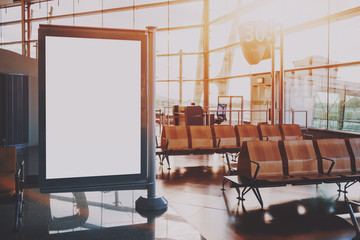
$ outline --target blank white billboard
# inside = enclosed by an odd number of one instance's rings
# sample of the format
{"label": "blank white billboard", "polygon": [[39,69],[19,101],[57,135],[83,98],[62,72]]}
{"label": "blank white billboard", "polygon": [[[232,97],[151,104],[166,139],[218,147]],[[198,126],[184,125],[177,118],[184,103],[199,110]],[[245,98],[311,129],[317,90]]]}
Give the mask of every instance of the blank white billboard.
{"label": "blank white billboard", "polygon": [[55,179],[135,174],[140,174],[141,170],[141,42],[133,40],[124,40],[47,36],[45,36],[45,87],[46,169],[46,179]]}

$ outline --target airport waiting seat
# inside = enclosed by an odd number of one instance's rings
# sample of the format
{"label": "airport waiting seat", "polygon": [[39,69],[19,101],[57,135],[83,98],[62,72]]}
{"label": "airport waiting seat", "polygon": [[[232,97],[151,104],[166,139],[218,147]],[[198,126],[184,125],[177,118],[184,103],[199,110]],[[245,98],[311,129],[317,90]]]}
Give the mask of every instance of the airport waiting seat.
{"label": "airport waiting seat", "polygon": [[[237,139],[234,126],[228,125],[215,125],[211,126],[213,132],[214,138],[214,143],[217,148],[217,152],[220,153],[225,153],[227,166],[228,168],[228,173],[229,175],[233,175],[236,170],[231,166],[231,165],[235,163],[239,153],[240,149],[237,144]],[[231,155],[232,161],[229,160],[229,155]],[[224,182],[226,182],[226,179],[224,179]]]}
{"label": "airport waiting seat", "polygon": [[7,199],[11,201],[11,202],[15,202],[15,230],[18,230],[20,225],[20,219],[23,213],[23,174],[23,162],[19,167],[17,166],[16,149],[15,147],[0,147],[0,198],[4,200]]}
{"label": "airport waiting seat", "polygon": [[[238,193],[238,199],[244,200],[244,196],[249,190],[253,191],[261,206],[263,209],[263,203],[259,188],[269,187],[285,186],[287,184],[298,184],[303,183],[307,180],[301,177],[286,176],[284,173],[283,162],[277,141],[254,141],[252,142],[244,142],[240,152],[237,168],[237,176],[224,176],[230,182],[230,186],[235,188]],[[239,187],[244,187],[241,193]]]}
{"label": "airport waiting seat", "polygon": [[341,177],[337,175],[328,175],[320,173],[319,168],[319,162],[315,150],[314,145],[312,140],[285,140],[279,142],[280,151],[282,152],[283,160],[285,175],[293,176],[302,177],[309,180],[308,183],[311,184],[319,184],[323,182],[337,182]]}
{"label": "airport waiting seat", "polygon": [[162,131],[161,142],[161,150],[156,153],[160,158],[160,164],[163,165],[163,162],[165,158],[168,164],[168,168],[170,169],[170,166],[169,155],[178,155],[183,154],[189,150],[189,143],[188,138],[187,127],[185,126],[164,126]]}
{"label": "airport waiting seat", "polygon": [[345,139],[346,145],[347,145],[351,160],[353,173],[354,172],[360,173],[360,138],[351,138],[349,139]]}
{"label": "airport waiting seat", "polygon": [[258,130],[256,126],[254,125],[236,125],[235,128],[238,141],[238,146],[241,147],[244,141],[259,141],[260,139]]}
{"label": "airport waiting seat", "polygon": [[213,133],[214,139],[214,144],[220,151],[223,150],[229,152],[233,152],[233,151],[237,152],[240,150],[237,144],[237,139],[234,126],[228,125],[212,125],[211,128]]}
{"label": "airport waiting seat", "polygon": [[210,152],[213,152],[215,148],[212,132],[210,126],[197,126],[193,125],[195,126],[188,126],[189,134],[189,144],[192,149],[195,150],[199,149],[204,150],[210,150]]}
{"label": "airport waiting seat", "polygon": [[282,136],[280,130],[279,125],[271,124],[261,124],[257,126],[258,128],[261,139],[264,140],[277,141],[282,140]]}
{"label": "airport waiting seat", "polygon": [[303,134],[299,125],[297,124],[280,124],[279,127],[280,127],[280,131],[282,135],[283,140],[292,140],[307,139],[311,139],[313,136],[309,134]]}
{"label": "airport waiting seat", "polygon": [[[192,126],[164,126],[162,131],[161,146],[161,152],[160,150],[156,152],[156,155],[160,157],[160,164],[163,165],[163,162],[166,158],[170,170],[169,155],[179,155],[202,154],[211,154],[219,152],[219,148],[215,145],[213,133],[211,126],[203,126],[194,125]],[[223,152],[227,152],[238,151],[236,144],[236,139],[231,139],[231,137],[224,137],[231,133],[226,131],[231,129],[228,129],[224,131],[219,130],[218,134],[220,134],[223,138]],[[231,135],[234,138],[235,132]],[[236,148],[226,148],[234,146]],[[224,126],[226,127],[230,127],[232,126]],[[231,145],[233,141],[234,145]],[[234,129],[232,128],[233,133]]]}
{"label": "airport waiting seat", "polygon": [[280,124],[280,130],[284,140],[296,140],[303,139],[303,136],[299,125],[295,124]]}
{"label": "airport waiting seat", "polygon": [[161,148],[163,151],[180,150],[188,150],[189,148],[188,135],[186,126],[164,126],[163,128],[161,142]]}
{"label": "airport waiting seat", "polygon": [[339,191],[342,191],[341,188],[340,182],[346,182],[346,184],[343,192],[347,192],[345,190],[353,184],[359,179],[360,175],[353,171],[352,166],[350,155],[344,139],[331,138],[333,139],[319,139],[315,141],[318,159],[320,164],[320,171],[324,173],[324,169],[329,169],[327,175],[336,175],[340,176],[342,180],[337,183],[339,187]]}

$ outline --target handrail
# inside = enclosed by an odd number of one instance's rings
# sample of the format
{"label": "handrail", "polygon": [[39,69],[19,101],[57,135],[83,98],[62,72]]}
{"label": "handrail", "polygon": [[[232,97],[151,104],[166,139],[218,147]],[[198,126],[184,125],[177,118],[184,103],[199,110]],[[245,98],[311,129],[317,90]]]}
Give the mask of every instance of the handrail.
{"label": "handrail", "polygon": [[305,113],[305,126],[307,129],[308,125],[308,111],[306,110],[297,110],[292,109],[288,110],[284,110],[284,112],[291,112],[292,124],[295,124],[295,113],[301,113],[299,112]]}
{"label": "handrail", "polygon": [[[344,122],[348,122],[353,123],[360,124],[360,121],[348,120],[334,119],[330,119],[329,117],[328,121],[333,121]],[[314,119],[327,120],[326,118],[315,118],[314,116]]]}
{"label": "handrail", "polygon": [[292,115],[292,124],[294,124],[295,117],[295,113],[298,112],[305,112],[305,124],[306,122],[305,126],[307,129],[308,125],[308,111],[306,110],[293,110],[291,109],[293,117]]}
{"label": "handrail", "polygon": [[[238,114],[238,125],[243,125],[243,113],[246,112],[264,112],[266,113],[266,117],[265,122],[267,122],[268,116],[268,110],[260,109],[251,110],[249,109],[244,109],[240,110],[208,110],[208,112],[204,113],[210,115],[211,112],[228,112],[232,113],[233,112],[237,112]],[[229,125],[231,125],[231,121],[230,119]],[[240,120],[241,118],[241,122]]]}
{"label": "handrail", "polygon": [[[238,119],[237,124],[239,125],[243,125],[244,123],[244,115],[243,117],[244,112],[250,112],[248,113],[257,112],[265,112],[266,118],[264,122],[268,122],[268,117],[269,111],[264,109],[246,109],[230,110],[226,110],[210,109],[206,112],[204,112],[204,116],[207,116],[208,118],[209,119],[211,113],[224,112],[229,112],[230,114],[234,112],[238,114]],[[160,131],[165,122],[166,126],[170,125],[170,117],[171,119],[170,112],[166,109],[172,109],[172,107],[164,107],[164,111],[161,111],[161,109],[156,110],[159,112],[160,116]],[[295,114],[298,113],[305,113],[305,126],[307,129],[308,125],[308,111],[306,110],[299,110],[292,109],[288,110],[284,110],[284,112],[291,112],[291,120],[292,124],[295,124]],[[360,123],[360,121],[338,120],[334,119],[330,119],[328,120],[356,123]],[[229,118],[229,125],[233,124],[232,123],[231,118]],[[210,121],[208,121],[208,125],[210,125]],[[166,121],[164,121],[164,116],[166,119]],[[179,113],[180,115],[185,113]]]}

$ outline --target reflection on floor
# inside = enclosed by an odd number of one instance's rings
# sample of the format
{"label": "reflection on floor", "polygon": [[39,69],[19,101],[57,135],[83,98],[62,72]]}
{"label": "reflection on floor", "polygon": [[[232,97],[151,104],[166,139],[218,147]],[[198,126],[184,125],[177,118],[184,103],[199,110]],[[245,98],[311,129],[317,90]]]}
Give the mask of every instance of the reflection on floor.
{"label": "reflection on floor", "polygon": [[[338,194],[336,184],[329,184],[279,187],[260,189],[264,202],[265,210],[261,210],[258,202],[252,193],[247,194],[245,202],[240,202],[236,199],[237,193],[227,185],[225,191],[220,190],[223,176],[227,173],[222,155],[176,156],[170,158],[172,170],[168,170],[167,165],[163,166],[158,164],[157,181],[157,193],[169,200],[169,209],[158,218],[147,218],[140,215],[134,208],[134,202],[140,195],[147,195],[145,190],[126,191],[44,194],[40,194],[37,188],[26,188],[25,193],[26,202],[22,230],[16,234],[13,230],[14,206],[7,204],[0,204],[0,239],[161,239],[310,239],[351,239],[355,233],[350,223],[350,218],[346,206],[342,203],[343,196],[336,201]],[[35,168],[31,164],[37,156],[36,152],[30,151],[21,157],[33,172]],[[359,182],[349,189],[348,198],[359,201]]]}
{"label": "reflection on floor", "polygon": [[13,232],[13,215],[8,214],[13,212],[11,205],[1,206],[1,212],[6,211],[7,219],[5,219],[1,215],[1,239],[201,239],[201,235],[189,224],[170,207],[165,213],[158,217],[145,217],[136,212],[134,205],[136,199],[141,195],[145,195],[146,191],[127,191],[63,193],[51,194],[41,194],[35,189],[26,189],[25,193],[26,199],[23,227],[19,233]]}

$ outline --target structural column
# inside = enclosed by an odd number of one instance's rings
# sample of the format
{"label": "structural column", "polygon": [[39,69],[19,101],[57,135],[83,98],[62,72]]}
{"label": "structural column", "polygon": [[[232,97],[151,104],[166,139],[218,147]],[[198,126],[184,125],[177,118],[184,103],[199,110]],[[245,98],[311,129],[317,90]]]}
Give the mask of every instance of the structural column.
{"label": "structural column", "polygon": [[204,109],[207,113],[209,109],[209,0],[204,0],[203,21],[203,37],[204,45],[203,43],[204,61]]}
{"label": "structural column", "polygon": [[283,27],[281,23],[280,28],[280,88],[279,107],[279,124],[283,124],[284,118],[284,76],[283,51],[284,46],[283,41]]}
{"label": "structural column", "polygon": [[271,124],[274,124],[275,122],[275,81],[275,31],[274,24],[272,21],[271,28],[271,66],[272,64],[271,72],[271,76],[272,80],[271,85],[271,107],[270,112]]}
{"label": "structural column", "polygon": [[26,34],[25,21],[25,0],[21,0],[21,27],[22,31],[21,29],[22,37],[22,55],[26,56],[26,42],[25,38]]}
{"label": "structural column", "polygon": [[27,9],[26,8],[27,14],[27,38],[26,51],[27,49],[26,53],[29,58],[30,56],[30,50],[31,46],[30,48],[31,31],[31,21],[30,23],[31,15],[31,4],[32,3],[28,2],[26,7]]}
{"label": "structural column", "polygon": [[147,27],[148,31],[148,79],[147,83],[148,91],[147,104],[148,116],[147,125],[148,129],[147,134],[147,141],[148,145],[147,149],[148,159],[147,163],[148,165],[148,182],[149,184],[148,189],[147,198],[141,196],[136,202],[136,209],[139,211],[155,211],[166,210],[168,205],[167,200],[162,197],[156,197],[156,172],[155,163],[156,165],[155,156],[156,152],[155,135],[156,128],[155,121],[155,114],[156,92],[155,80],[156,64],[155,65],[156,57],[155,53],[156,51],[155,47],[156,39],[156,27]]}
{"label": "structural column", "polygon": [[181,107],[183,100],[183,73],[182,75],[183,71],[183,51],[184,50],[180,49],[179,56],[179,104]]}

